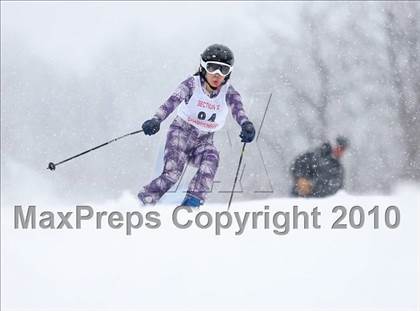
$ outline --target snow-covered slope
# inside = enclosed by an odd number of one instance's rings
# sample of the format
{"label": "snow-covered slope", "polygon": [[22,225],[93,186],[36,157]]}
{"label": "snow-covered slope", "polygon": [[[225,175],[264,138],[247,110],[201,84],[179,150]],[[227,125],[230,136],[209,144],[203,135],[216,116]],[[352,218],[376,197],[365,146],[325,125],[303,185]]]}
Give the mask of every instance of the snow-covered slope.
{"label": "snow-covered slope", "polygon": [[[219,216],[226,225],[228,218],[225,205],[209,205],[202,208],[200,216],[204,225],[209,214],[214,222],[208,229],[201,229],[194,223],[187,229],[177,228],[172,221],[175,205],[163,205],[150,209],[140,208],[135,198],[126,193],[119,200],[96,205],[89,203],[95,212],[120,211],[126,221],[126,213],[136,211],[144,215],[156,210],[161,225],[154,229],[147,228],[144,224],[127,235],[125,227],[113,230],[107,223],[107,218],[103,218],[101,230],[95,229],[95,218],[82,223],[82,229],[14,229],[14,205],[25,202],[3,202],[2,213],[1,277],[2,285],[2,310],[250,310],[418,310],[419,304],[419,190],[412,186],[403,186],[392,196],[352,196],[342,193],[327,199],[280,199],[234,203],[229,212],[232,217],[231,229],[221,229],[220,236],[216,234],[215,218]],[[351,206],[361,206],[365,214],[365,224],[359,229],[330,229],[339,214],[331,213],[335,205],[344,205],[349,213]],[[310,216],[307,230],[303,228],[303,215],[298,218],[298,229],[293,229],[292,214],[294,205],[301,211],[311,212],[316,206],[321,214],[318,218],[319,229],[313,228]],[[400,225],[393,230],[385,225],[385,209],[390,206],[397,206],[400,212]],[[77,207],[43,203],[35,208],[37,217],[43,211],[62,212],[74,212]],[[252,229],[252,213],[242,234],[234,235],[238,230],[237,219],[244,219],[246,212],[264,212]],[[287,234],[277,235],[273,230],[285,220],[284,215],[275,212],[290,212],[291,229]],[[177,214],[180,224],[196,218],[199,213],[182,210]],[[374,217],[368,213],[375,205],[379,206],[379,228],[374,230]],[[353,211],[354,222],[358,223],[358,214]],[[349,226],[349,214],[342,221]],[[393,211],[388,221],[394,223]],[[70,219],[72,224],[76,225],[73,214]]]}

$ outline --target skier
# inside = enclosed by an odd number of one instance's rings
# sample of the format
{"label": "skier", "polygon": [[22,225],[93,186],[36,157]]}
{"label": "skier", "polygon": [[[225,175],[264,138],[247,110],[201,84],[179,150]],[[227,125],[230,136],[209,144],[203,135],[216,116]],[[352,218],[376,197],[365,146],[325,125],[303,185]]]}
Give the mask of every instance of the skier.
{"label": "skier", "polygon": [[293,180],[292,196],[307,197],[324,197],[335,194],[340,189],[343,187],[344,174],[344,170],[340,160],[348,146],[348,140],[341,136],[340,136],[335,139],[337,144],[333,150],[330,143],[325,143],[313,152],[307,152],[297,157],[291,168],[291,172]]}
{"label": "skier", "polygon": [[138,197],[144,205],[153,205],[178,181],[186,164],[190,163],[198,169],[190,183],[185,198],[181,204],[185,206],[198,207],[204,203],[207,193],[211,188],[219,164],[219,154],[213,143],[214,133],[223,127],[230,107],[232,115],[241,128],[240,138],[242,142],[249,143],[254,139],[255,129],[245,113],[240,95],[229,82],[234,63],[234,55],[228,47],[220,44],[213,44],[205,49],[201,56],[199,70],[180,84],[174,92],[158,110],[153,118],[143,123],[142,128],[146,135],[154,135],[159,131],[161,122],[165,120],[178,106],[177,116],[169,127],[164,152],[164,166],[162,174],[153,180],[138,193]]}

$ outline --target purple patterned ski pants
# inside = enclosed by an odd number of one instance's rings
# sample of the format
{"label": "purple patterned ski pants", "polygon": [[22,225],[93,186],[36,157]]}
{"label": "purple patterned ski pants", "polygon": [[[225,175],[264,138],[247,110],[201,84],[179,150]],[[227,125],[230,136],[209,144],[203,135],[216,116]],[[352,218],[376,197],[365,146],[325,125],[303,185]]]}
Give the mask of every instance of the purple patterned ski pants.
{"label": "purple patterned ski pants", "polygon": [[211,189],[218,166],[219,158],[219,154],[213,143],[213,133],[203,133],[193,126],[184,121],[178,116],[170,126],[167,136],[164,153],[164,168],[162,174],[145,186],[138,196],[145,204],[155,204],[180,178],[187,163],[191,164],[198,169],[188,188],[187,194],[191,195],[198,198],[204,202],[207,192]]}

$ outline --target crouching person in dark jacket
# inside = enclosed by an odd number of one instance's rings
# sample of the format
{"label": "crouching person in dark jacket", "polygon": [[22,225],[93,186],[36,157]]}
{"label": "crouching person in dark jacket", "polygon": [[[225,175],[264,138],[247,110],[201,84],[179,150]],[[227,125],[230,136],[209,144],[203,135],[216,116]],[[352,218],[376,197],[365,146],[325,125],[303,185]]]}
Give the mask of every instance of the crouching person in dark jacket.
{"label": "crouching person in dark jacket", "polygon": [[325,143],[314,151],[305,153],[297,157],[291,168],[291,172],[294,182],[292,190],[292,196],[301,197],[326,197],[334,194],[343,187],[344,175],[344,170],[340,160],[348,145],[348,140],[343,137],[337,137],[336,141],[337,144],[333,149],[330,143]]}

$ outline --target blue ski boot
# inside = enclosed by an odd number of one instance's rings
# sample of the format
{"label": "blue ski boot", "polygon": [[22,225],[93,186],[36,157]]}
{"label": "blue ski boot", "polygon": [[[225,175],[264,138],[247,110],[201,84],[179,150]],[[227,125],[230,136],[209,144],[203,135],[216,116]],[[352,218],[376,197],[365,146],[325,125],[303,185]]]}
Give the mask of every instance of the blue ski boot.
{"label": "blue ski boot", "polygon": [[204,203],[198,198],[187,194],[182,203],[181,202],[181,206],[188,206],[194,208],[198,208]]}

